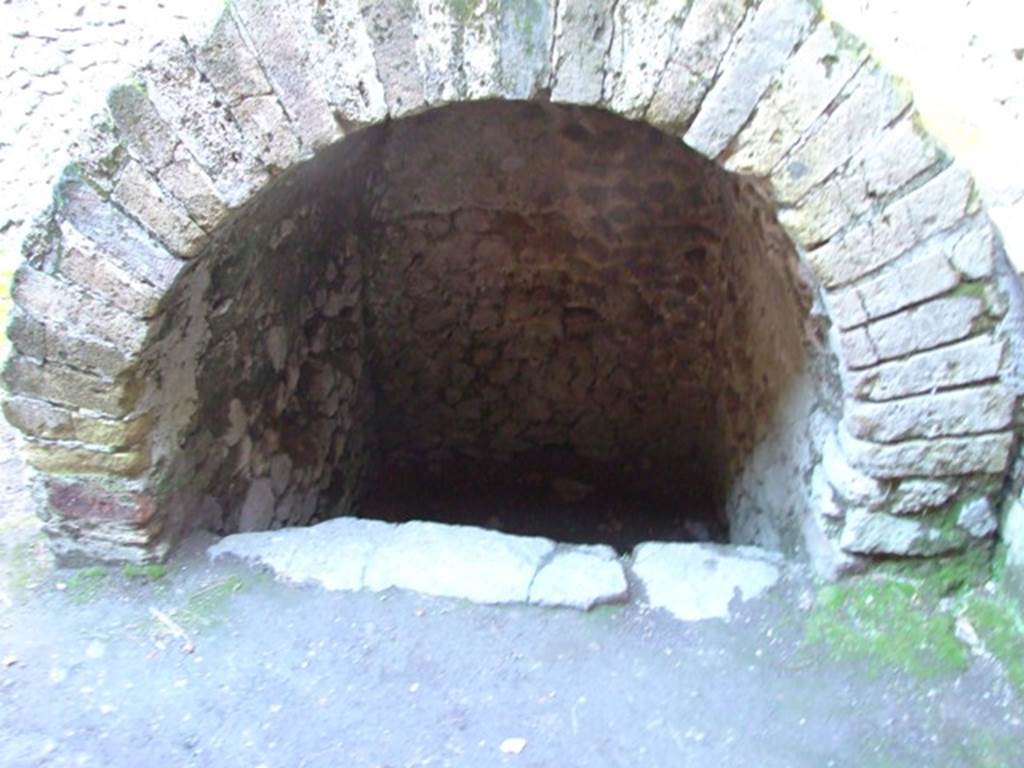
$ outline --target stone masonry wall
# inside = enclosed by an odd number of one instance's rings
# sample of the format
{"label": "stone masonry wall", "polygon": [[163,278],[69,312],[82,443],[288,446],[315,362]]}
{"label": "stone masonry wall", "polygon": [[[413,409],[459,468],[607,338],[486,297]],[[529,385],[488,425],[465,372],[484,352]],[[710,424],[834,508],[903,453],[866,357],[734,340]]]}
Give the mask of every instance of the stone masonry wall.
{"label": "stone masonry wall", "polygon": [[218,8],[207,0],[131,0],[92,0],[88,2],[5,0],[0,6],[0,174],[6,182],[0,190],[0,255],[7,241],[15,249],[36,210],[46,202],[55,178],[71,157],[84,126],[102,106],[107,91],[130,74],[132,67],[142,62],[157,43],[210,24]]}
{"label": "stone masonry wall", "polygon": [[167,424],[166,454],[154,457],[159,470],[171,485],[169,503],[194,525],[205,525],[219,531],[248,531],[309,523],[313,519],[351,512],[360,492],[369,459],[372,401],[365,343],[360,198],[367,177],[364,162],[373,138],[367,135],[349,141],[269,189],[241,213],[210,246],[210,253],[177,287],[178,304],[165,320],[166,335],[150,359],[157,384],[149,407],[165,413],[181,412],[180,424]]}
{"label": "stone masonry wall", "polygon": [[881,557],[933,555],[989,547],[1017,440],[1022,305],[999,238],[980,206],[972,178],[921,130],[911,95],[852,39],[805,0],[696,0],[692,3],[585,4],[540,0],[508,5],[298,0],[234,0],[213,28],[159,46],[130,83],[112,92],[28,241],[18,282],[12,356],[4,375],[18,410],[46,415],[17,422],[31,437],[29,457],[51,483],[69,487],[50,497],[70,516],[93,509],[85,524],[95,541],[131,540],[116,556],[143,551],[162,536],[153,461],[166,455],[164,439],[189,419],[152,407],[151,355],[169,333],[166,321],[179,280],[213,252],[207,247],[269,184],[358,129],[457,102],[490,98],[593,106],[661,128],[728,170],[756,178],[818,284],[814,311],[831,323],[827,344],[837,357],[836,429],[823,416],[815,430],[822,458],[810,474],[813,489],[804,538],[822,572],[834,573]]}
{"label": "stone masonry wall", "polygon": [[[803,364],[805,297],[796,289],[795,255],[761,197],[653,129],[596,111],[525,104],[479,103],[435,112],[353,136],[273,186],[240,211],[182,276],[140,379],[150,383],[139,407],[164,414],[149,460],[161,479],[160,503],[178,519],[224,531],[265,529],[353,511],[374,468],[453,461],[469,474],[474,461],[494,463],[555,448],[592,464],[598,473],[670,498],[682,516],[716,516],[724,528],[726,490],[758,443],[770,439],[775,410]],[[762,520],[750,538],[795,546],[797,527],[787,498],[729,510],[739,528],[743,518]],[[805,468],[782,461],[771,470],[798,485]]]}
{"label": "stone masonry wall", "polygon": [[[803,316],[809,302],[796,290],[796,256],[766,204],[755,194],[656,130],[597,111],[523,104],[481,103],[450,108],[393,124],[374,178],[371,246],[367,266],[371,365],[378,391],[377,421],[382,458],[399,463],[492,460],[559,449],[604,464],[601,475],[626,475],[629,483],[671,498],[674,506],[723,515],[726,491],[756,444],[768,437],[777,406],[804,361]],[[779,474],[799,475],[796,466],[778,467]]]}

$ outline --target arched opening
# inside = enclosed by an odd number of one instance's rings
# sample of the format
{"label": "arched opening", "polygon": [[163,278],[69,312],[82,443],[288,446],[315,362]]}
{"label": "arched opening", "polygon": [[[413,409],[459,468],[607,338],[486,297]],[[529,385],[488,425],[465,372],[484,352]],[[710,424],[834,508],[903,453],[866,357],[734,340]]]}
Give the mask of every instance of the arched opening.
{"label": "arched opening", "polygon": [[[869,566],[877,559],[990,550],[1001,504],[1018,492],[1020,287],[968,173],[923,132],[910,94],[812,3],[737,4],[727,19],[696,5],[622,5],[581,15],[563,3],[461,9],[408,4],[304,5],[235,2],[207,32],[158,46],[131,80],[112,90],[32,229],[15,282],[4,413],[26,435],[26,459],[39,472],[36,499],[55,551],[65,562],[162,559],[189,525],[229,532],[298,524],[349,512],[397,517],[440,515],[569,539],[718,538],[805,553],[827,577]],[[799,273],[804,261],[816,277],[812,302]]]}
{"label": "arched opening", "polygon": [[805,436],[824,364],[811,350],[810,299],[792,246],[759,190],[649,126],[593,109],[520,102],[478,102],[447,107],[360,131],[283,177],[237,214],[175,288],[162,339],[150,352],[165,421],[156,465],[186,515],[202,493],[203,523],[221,532],[275,528],[351,513],[397,520],[426,518],[627,548],[645,539],[728,540],[794,549],[812,460]]}

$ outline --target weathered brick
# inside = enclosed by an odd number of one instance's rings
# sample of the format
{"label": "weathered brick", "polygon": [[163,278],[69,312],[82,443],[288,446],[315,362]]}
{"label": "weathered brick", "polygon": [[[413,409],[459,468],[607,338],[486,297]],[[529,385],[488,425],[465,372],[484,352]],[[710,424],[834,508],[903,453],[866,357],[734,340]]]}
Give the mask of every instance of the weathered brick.
{"label": "weathered brick", "polygon": [[608,21],[612,9],[615,5],[614,0],[563,0],[558,3],[556,28],[557,32],[554,42],[552,64],[552,100],[556,102],[591,105],[600,103],[603,94],[605,59],[609,49],[613,27]]}
{"label": "weathered brick", "polygon": [[28,440],[23,449],[26,461],[38,471],[53,474],[63,474],[86,475],[95,474],[128,477],[137,477],[149,468],[149,452],[137,450],[119,452],[105,452],[78,446]]}
{"label": "weathered brick", "polygon": [[670,133],[681,133],[689,126],[714,79],[738,28],[745,18],[749,4],[743,0],[694,0],[681,30],[677,35],[675,48],[647,111],[646,120]]}
{"label": "weathered brick", "polygon": [[523,2],[497,4],[499,44],[500,53],[499,66],[499,82],[502,96],[507,99],[527,99],[536,98],[550,87],[550,55],[554,16],[554,0],[523,0]]}
{"label": "weathered brick", "polygon": [[129,523],[136,525],[144,525],[152,520],[156,512],[156,504],[151,496],[136,492],[110,489],[92,480],[64,480],[49,477],[45,483],[50,507],[59,517],[88,520],[94,523],[108,522]]}
{"label": "weathered brick", "polygon": [[846,390],[859,399],[881,401],[984,381],[998,377],[1004,352],[1004,342],[989,335],[984,335],[957,344],[914,355],[905,359],[883,364],[869,369],[844,372]]}
{"label": "weathered brick", "polygon": [[255,156],[254,149],[245,139],[221,96],[196,68],[187,45],[179,41],[165,44],[141,72],[150,99],[165,122],[170,125],[198,162],[209,174],[221,198],[233,206],[242,204],[267,182],[267,172]]}
{"label": "weathered brick", "polygon": [[984,302],[971,296],[940,298],[866,325],[867,332],[881,359],[886,360],[918,351],[925,350],[965,338],[973,331],[975,322],[985,311]]}
{"label": "weathered brick", "polygon": [[947,258],[949,239],[940,235],[924,243],[918,248],[872,277],[826,294],[826,302],[833,311],[829,313],[843,330],[880,318],[948,292],[959,284],[960,278],[957,272],[951,267]]}
{"label": "weathered brick", "polygon": [[163,294],[157,287],[134,276],[117,261],[108,257],[90,240],[77,231],[69,222],[61,224],[62,251],[57,270],[58,274],[89,292],[97,295],[116,307],[135,317],[150,318],[157,314]]}
{"label": "weathered brick", "polygon": [[136,82],[115,86],[108,95],[107,104],[124,142],[131,154],[151,171],[158,171],[171,161],[178,141],[172,129],[163,120],[150,100],[144,87]]}
{"label": "weathered brick", "polygon": [[8,330],[8,336],[15,350],[21,355],[37,361],[49,361],[112,378],[126,370],[131,364],[124,351],[108,343],[86,338],[67,336],[58,328],[50,328],[42,321],[27,314],[19,308],[15,307]]}
{"label": "weathered brick", "polygon": [[936,299],[839,335],[846,366],[851,369],[870,367],[882,362],[934,348],[966,338],[974,332],[976,322],[986,311],[985,303],[981,299],[971,296],[956,296]]}
{"label": "weathered brick", "polygon": [[54,363],[41,364],[19,356],[12,356],[6,363],[3,373],[4,381],[12,393],[29,395],[75,407],[87,408],[117,418],[128,414],[134,406],[140,393],[131,383],[125,381],[113,382]]}
{"label": "weathered brick", "polygon": [[1002,385],[988,386],[940,393],[928,394],[880,403],[853,401],[847,402],[844,424],[849,432],[856,437],[879,442],[890,442],[923,437],[928,438],[993,432],[1010,427],[1017,397]]}
{"label": "weathered brick", "polygon": [[873,478],[866,475],[850,465],[843,453],[836,437],[832,432],[823,445],[821,467],[824,477],[840,496],[849,503],[864,506],[873,506],[885,499],[887,489],[884,484]]}
{"label": "weathered brick", "polygon": [[887,501],[886,509],[890,514],[903,515],[917,514],[925,510],[936,508],[950,501],[958,491],[960,487],[959,483],[946,479],[924,479],[912,478],[899,481],[896,485]]}
{"label": "weathered brick", "polygon": [[3,409],[9,423],[29,435],[46,439],[75,441],[118,449],[137,445],[145,439],[152,422],[148,417],[135,418],[126,420],[105,419],[58,406],[42,400],[24,397],[10,397],[3,404]]}
{"label": "weathered brick", "polygon": [[233,17],[225,12],[208,37],[196,46],[195,53],[198,66],[227,101],[246,139],[254,145],[257,159],[268,168],[285,169],[297,162],[301,155],[299,139],[293,132],[291,124],[263,71],[257,58],[245,42]]}
{"label": "weathered brick", "polygon": [[826,109],[849,79],[854,75],[866,57],[866,49],[861,43],[850,40],[850,35],[833,22],[822,22],[788,62],[783,73],[758,104],[755,115],[737,137],[735,150],[725,160],[725,168],[738,172],[767,175]]}
{"label": "weathered brick", "polygon": [[816,246],[832,237],[845,226],[867,213],[878,201],[896,193],[939,162],[941,154],[935,143],[920,132],[914,115],[905,117],[861,148],[846,167],[810,191],[795,207],[782,209],[779,214],[780,221],[797,241],[808,247]]}
{"label": "weathered brick", "polygon": [[179,145],[175,150],[172,161],[159,171],[159,181],[162,186],[173,194],[175,198],[181,202],[198,225],[207,231],[211,231],[225,219],[228,213],[228,205],[220,196],[208,174],[201,168],[184,145]]}
{"label": "weathered brick", "polygon": [[848,512],[839,544],[844,551],[861,554],[912,556],[932,556],[962,550],[967,542],[967,536],[957,529],[947,530],[942,527],[920,519],[894,516],[883,513],[855,509]]}
{"label": "weathered brick", "polygon": [[135,278],[151,285],[159,292],[163,292],[173,284],[185,263],[171,255],[162,247],[140,226],[108,202],[103,200],[83,182],[68,178],[57,188],[61,203],[58,214],[69,222],[76,230],[95,244],[97,248]]}
{"label": "weathered brick", "polygon": [[603,63],[603,78],[598,73],[597,81],[604,104],[610,111],[629,117],[640,117],[650,102],[673,50],[674,34],[686,10],[686,5],[672,0],[657,0],[649,3],[613,3],[614,19],[609,15],[598,21],[603,27],[599,30],[609,37],[610,48],[606,43],[607,57]]}
{"label": "weathered brick", "polygon": [[186,258],[194,256],[206,241],[206,235],[190,218],[187,211],[182,204],[166,195],[154,179],[150,177],[138,163],[130,162],[123,171],[112,194],[115,201],[154,235],[175,255]]}
{"label": "weathered brick", "polygon": [[149,331],[146,323],[111,305],[85,294],[74,286],[23,265],[16,273],[12,290],[15,302],[30,315],[59,322],[67,335],[76,336],[88,336],[108,342],[121,348],[130,353],[140,351]]}
{"label": "weathered brick", "polygon": [[[317,76],[317,66],[307,35],[312,20],[299,15],[310,8],[309,4],[298,4],[284,0],[236,0],[231,4],[236,19],[252,44],[275,92],[289,116],[294,132],[298,136],[307,152],[329,145],[341,137],[341,131],[333,115]],[[415,59],[411,48],[405,52],[409,58]]]}
{"label": "weathered brick", "polygon": [[213,28],[205,38],[196,42],[194,49],[196,61],[203,73],[218,90],[225,96],[232,107],[249,97],[272,94],[272,88],[265,76],[258,59],[245,42],[232,15],[224,12],[217,21]]}
{"label": "weathered brick", "polygon": [[381,3],[374,0],[359,0],[373,47],[378,74],[382,83],[390,117],[398,117],[422,110],[426,105],[425,88],[415,53],[415,32],[410,15],[406,11],[407,6],[399,0],[385,0]]}
{"label": "weathered brick", "polygon": [[[323,0],[315,8],[310,39],[312,64],[331,108],[346,125],[364,125],[377,122],[388,116],[383,84],[378,77],[372,42],[358,3],[351,0]],[[472,19],[463,33],[463,65],[467,86],[481,76],[469,60],[476,54],[490,54],[490,67],[481,62],[493,81],[496,76],[497,56],[496,46],[484,46],[485,50],[479,52],[473,33],[486,26],[483,21]],[[472,98],[496,94],[496,90],[485,86],[483,93],[471,89],[467,95]]]}
{"label": "weathered brick", "polygon": [[784,203],[795,203],[852,157],[856,151],[882,132],[910,103],[910,97],[897,81],[872,62],[865,64],[844,90],[841,103],[832,111],[822,117],[807,133],[807,139],[793,149],[777,167],[771,178],[777,199]]}
{"label": "weathered brick", "polygon": [[859,279],[893,261],[916,244],[935,233],[954,226],[963,219],[969,202],[973,185],[969,175],[956,166],[940,174],[923,186],[890,204],[882,211],[863,220],[838,238],[808,253],[808,261],[826,287],[834,288]]}
{"label": "weathered brick", "polygon": [[979,280],[991,278],[993,274],[995,261],[995,245],[993,224],[983,212],[974,217],[957,230],[955,241],[952,245],[950,256],[953,266],[969,280]]}
{"label": "weathered brick", "polygon": [[801,0],[764,0],[740,30],[737,41],[730,49],[717,81],[705,98],[697,115],[685,136],[685,143],[708,157],[717,157],[741,129],[769,85],[788,60],[795,48],[804,40],[817,16],[817,11],[812,4]]}
{"label": "weathered brick", "polygon": [[872,477],[885,478],[960,476],[980,473],[995,474],[1003,472],[1006,468],[1013,439],[1012,432],[968,437],[951,437],[928,440],[913,440],[889,444],[880,444],[861,440],[849,435],[845,429],[839,429],[840,444],[850,463]]}

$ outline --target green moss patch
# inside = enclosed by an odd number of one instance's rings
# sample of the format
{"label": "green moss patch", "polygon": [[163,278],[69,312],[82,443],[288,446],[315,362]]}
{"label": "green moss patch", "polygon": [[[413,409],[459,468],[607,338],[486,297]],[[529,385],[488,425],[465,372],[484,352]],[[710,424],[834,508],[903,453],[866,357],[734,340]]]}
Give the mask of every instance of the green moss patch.
{"label": "green moss patch", "polygon": [[161,564],[126,564],[123,569],[123,574],[127,579],[136,581],[149,582],[157,581],[166,577],[167,573],[167,567]]}
{"label": "green moss patch", "polygon": [[472,16],[476,5],[475,0],[449,0],[449,4],[456,20],[462,24],[465,25]]}
{"label": "green moss patch", "polygon": [[968,650],[954,635],[954,616],[938,611],[921,592],[918,584],[894,579],[874,577],[860,579],[837,585],[829,585],[822,588],[806,625],[806,642],[825,645],[836,658],[861,658],[877,669],[897,667],[921,679],[964,670],[968,660]]}
{"label": "green moss patch", "polygon": [[185,628],[191,630],[203,629],[214,625],[220,621],[232,596],[244,587],[242,578],[232,575],[203,586],[188,597],[185,606],[173,612],[173,618]]}
{"label": "green moss patch", "polygon": [[975,282],[964,282],[951,291],[947,294],[952,297],[960,297],[981,298],[985,298],[986,285],[982,282],[979,281]]}
{"label": "green moss patch", "polygon": [[992,566],[991,546],[975,546],[963,553],[944,558],[902,559],[880,564],[879,571],[898,580],[914,582],[922,599],[929,605],[935,604],[939,599],[960,593],[967,589],[980,586],[991,578]]}
{"label": "green moss patch", "polygon": [[965,599],[963,614],[975,630],[984,648],[1003,668],[1009,680],[1020,693],[1024,694],[1024,618],[1017,607],[1004,595],[981,595],[976,593]]}
{"label": "green moss patch", "polygon": [[612,622],[618,619],[624,607],[619,604],[602,604],[593,607],[584,614],[587,618],[601,622]]}
{"label": "green moss patch", "polygon": [[76,604],[86,604],[94,601],[109,582],[109,576],[106,570],[99,565],[75,570],[66,582],[66,592]]}
{"label": "green moss patch", "polygon": [[4,526],[0,526],[0,593],[9,588],[12,594],[22,595],[44,581],[52,566],[52,560],[41,533],[26,537],[24,536],[16,538],[5,531]]}

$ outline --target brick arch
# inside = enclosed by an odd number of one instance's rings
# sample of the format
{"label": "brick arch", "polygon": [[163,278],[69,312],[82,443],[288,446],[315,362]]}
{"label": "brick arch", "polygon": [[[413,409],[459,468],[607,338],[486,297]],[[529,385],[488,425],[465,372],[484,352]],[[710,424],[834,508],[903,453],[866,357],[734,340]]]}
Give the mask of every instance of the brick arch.
{"label": "brick arch", "polygon": [[[49,528],[67,558],[160,558],[176,536],[150,475],[166,414],[139,409],[153,389],[147,360],[165,333],[170,290],[239,210],[290,169],[363,127],[465,100],[516,99],[594,106],[663,129],[729,170],[767,183],[784,227],[817,278],[842,376],[839,426],[821,439],[821,458],[810,483],[816,511],[805,521],[807,542],[825,573],[856,566],[861,555],[926,555],[958,550],[994,532],[993,504],[1013,446],[1015,395],[1005,381],[1008,363],[999,321],[1007,311],[1007,290],[996,278],[998,240],[974,193],[972,180],[921,129],[909,93],[854,40],[804,0],[704,0],[640,3],[534,0],[512,3],[414,0],[234,1],[207,37],[162,45],[133,81],[117,87],[55,190],[53,206],[38,221],[16,279],[6,414],[29,437],[28,458],[42,474]],[[177,408],[191,406],[186,381]]]}

